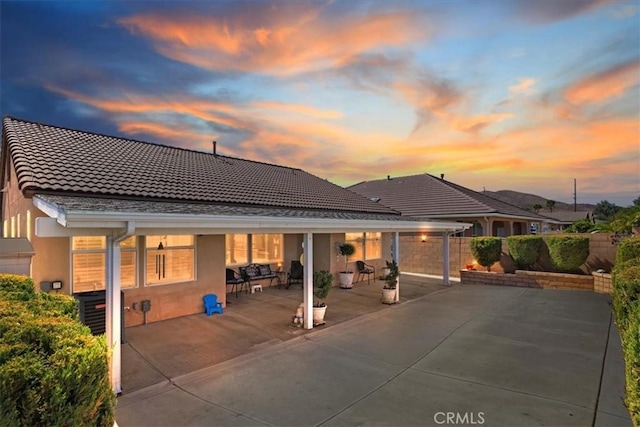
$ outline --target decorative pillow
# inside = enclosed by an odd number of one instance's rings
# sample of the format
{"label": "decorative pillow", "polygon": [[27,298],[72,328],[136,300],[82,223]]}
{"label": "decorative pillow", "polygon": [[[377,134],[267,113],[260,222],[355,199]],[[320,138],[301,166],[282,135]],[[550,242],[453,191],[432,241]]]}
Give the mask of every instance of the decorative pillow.
{"label": "decorative pillow", "polygon": [[245,270],[246,275],[249,277],[253,277],[258,276],[259,273],[257,268],[252,266],[251,267],[247,267]]}
{"label": "decorative pillow", "polygon": [[271,274],[271,270],[269,265],[260,265],[259,267],[260,275],[262,276],[266,276]]}

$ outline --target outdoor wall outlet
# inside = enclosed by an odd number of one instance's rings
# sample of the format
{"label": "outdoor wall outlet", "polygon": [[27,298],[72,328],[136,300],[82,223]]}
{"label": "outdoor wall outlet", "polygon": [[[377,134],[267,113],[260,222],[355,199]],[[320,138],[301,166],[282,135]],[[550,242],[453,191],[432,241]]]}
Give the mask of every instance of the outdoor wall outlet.
{"label": "outdoor wall outlet", "polygon": [[133,302],[132,305],[133,310],[137,310],[138,308],[138,302]]}

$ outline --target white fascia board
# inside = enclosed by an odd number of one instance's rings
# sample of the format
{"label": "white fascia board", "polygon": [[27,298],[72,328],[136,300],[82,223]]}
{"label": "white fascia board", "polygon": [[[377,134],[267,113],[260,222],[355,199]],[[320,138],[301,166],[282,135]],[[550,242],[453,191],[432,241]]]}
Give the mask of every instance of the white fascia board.
{"label": "white fascia board", "polygon": [[57,205],[45,201],[36,196],[37,197],[33,197],[32,202],[35,207],[44,213],[51,218],[54,218],[61,226],[66,226],[66,212],[62,209],[60,209]]}
{"label": "white fascia board", "polygon": [[201,215],[150,213],[129,213],[79,212],[69,211],[65,220],[69,228],[125,228],[127,221],[135,221],[136,227],[136,234],[151,234],[151,230],[165,230],[169,229],[185,231],[189,230],[195,234],[221,234],[252,230],[264,232],[270,231],[295,233],[302,232],[320,232],[324,233],[352,231],[399,231],[448,232],[461,231],[471,227],[472,224],[446,221],[358,220],[327,218],[296,218],[288,217]]}
{"label": "white fascia board", "polygon": [[39,237],[61,237],[84,236],[99,236],[112,235],[115,230],[112,228],[100,228],[96,227],[78,228],[71,228],[61,225],[56,218],[38,217],[35,220],[35,235]]}

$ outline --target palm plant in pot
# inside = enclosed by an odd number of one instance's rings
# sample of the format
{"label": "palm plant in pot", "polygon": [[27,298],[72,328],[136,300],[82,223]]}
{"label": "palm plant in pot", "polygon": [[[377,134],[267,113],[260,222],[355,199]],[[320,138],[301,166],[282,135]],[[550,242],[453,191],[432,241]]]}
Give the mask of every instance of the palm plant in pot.
{"label": "palm plant in pot", "polygon": [[389,271],[387,275],[384,278],[385,284],[382,290],[382,303],[387,304],[394,304],[396,301],[396,288],[398,281],[399,273],[399,269],[397,264],[394,260],[390,261],[386,261],[386,267]]}
{"label": "palm plant in pot", "polygon": [[334,277],[332,273],[322,270],[324,271],[314,272],[313,276],[314,288],[313,292],[315,299],[313,306],[313,325],[323,324],[327,306],[323,301],[327,296],[333,285],[333,281]]}
{"label": "palm plant in pot", "polygon": [[345,270],[340,272],[339,271],[340,281],[340,287],[344,289],[348,289],[352,288],[354,272],[348,270],[348,263],[349,257],[355,253],[355,246],[349,243],[344,243],[339,246],[339,253],[345,257]]}

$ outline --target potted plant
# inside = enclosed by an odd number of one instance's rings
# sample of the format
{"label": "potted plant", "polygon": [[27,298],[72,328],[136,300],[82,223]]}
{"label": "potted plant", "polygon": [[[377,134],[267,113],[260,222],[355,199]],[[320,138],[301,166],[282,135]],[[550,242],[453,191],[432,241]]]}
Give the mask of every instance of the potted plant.
{"label": "potted plant", "polygon": [[313,305],[313,324],[315,325],[324,324],[324,318],[327,306],[323,301],[327,296],[333,285],[333,281],[334,277],[332,273],[322,270],[324,271],[314,272],[313,276],[314,288],[313,294],[316,299]]}
{"label": "potted plant", "polygon": [[345,257],[345,270],[340,272],[339,271],[340,281],[340,287],[344,289],[348,289],[352,288],[353,279],[354,273],[348,270],[348,261],[349,257],[355,253],[355,246],[349,243],[344,243],[339,246],[339,253]]}
{"label": "potted plant", "polygon": [[384,278],[385,284],[382,290],[382,303],[387,304],[394,304],[396,301],[396,288],[398,281],[399,273],[399,269],[397,264],[394,259],[390,262],[386,260],[386,268],[388,268],[389,272]]}

